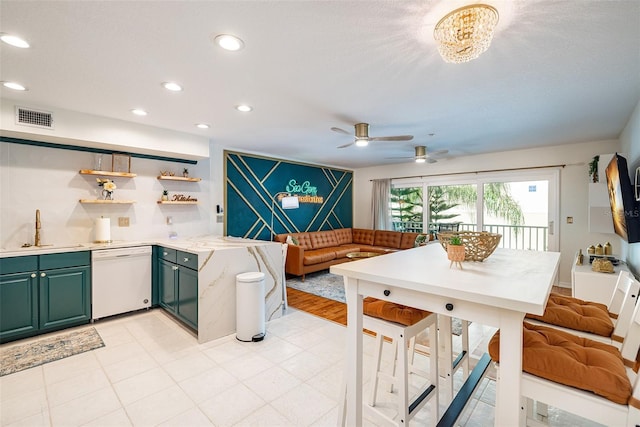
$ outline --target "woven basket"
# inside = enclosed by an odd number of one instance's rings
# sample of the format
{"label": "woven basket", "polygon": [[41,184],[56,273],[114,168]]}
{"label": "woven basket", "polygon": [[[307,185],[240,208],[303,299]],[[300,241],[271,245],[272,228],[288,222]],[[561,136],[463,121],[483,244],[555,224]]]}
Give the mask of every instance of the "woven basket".
{"label": "woven basket", "polygon": [[459,231],[461,232],[446,232],[438,233],[438,239],[445,251],[446,251],[450,238],[455,235],[459,236],[465,248],[465,261],[482,261],[492,254],[498,245],[502,236],[501,234],[497,234],[486,232]]}

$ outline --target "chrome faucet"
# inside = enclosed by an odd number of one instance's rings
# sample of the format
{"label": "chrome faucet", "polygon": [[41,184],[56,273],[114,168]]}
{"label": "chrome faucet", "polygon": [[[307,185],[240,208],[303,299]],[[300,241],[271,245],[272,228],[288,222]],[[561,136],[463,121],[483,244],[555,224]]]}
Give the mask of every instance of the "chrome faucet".
{"label": "chrome faucet", "polygon": [[40,214],[40,210],[38,209],[36,210],[36,214],[35,231],[34,246],[40,246],[41,244],[40,231],[41,227]]}

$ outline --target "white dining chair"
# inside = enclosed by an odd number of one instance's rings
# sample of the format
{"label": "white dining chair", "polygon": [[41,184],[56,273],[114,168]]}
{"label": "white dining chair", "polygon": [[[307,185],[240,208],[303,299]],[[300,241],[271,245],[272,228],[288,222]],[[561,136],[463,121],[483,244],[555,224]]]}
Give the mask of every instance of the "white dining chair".
{"label": "white dining chair", "polygon": [[618,277],[617,284],[608,307],[610,316],[613,316],[610,320],[613,326],[612,332],[608,335],[600,335],[577,328],[570,328],[561,322],[555,323],[555,321],[549,320],[545,310],[545,315],[532,317],[529,313],[525,319],[528,323],[543,325],[565,331],[579,336],[613,345],[620,348],[624,337],[627,332],[640,290],[640,282],[629,273],[623,270]]}
{"label": "white dining chair", "polygon": [[[541,370],[553,368],[561,363],[554,363],[554,359],[559,353],[577,355],[589,351],[586,357],[576,356],[576,373],[568,369],[560,373],[565,379],[576,380],[581,384],[568,385],[559,382],[558,372],[548,375],[543,372],[530,373],[522,372],[522,385],[521,390],[524,400],[528,426],[545,425],[533,417],[533,402],[540,402],[604,425],[633,427],[640,424],[640,377],[637,372],[640,365],[640,304],[634,310],[621,349],[599,342],[577,338],[571,345],[571,353],[563,352],[562,348],[569,348],[570,339],[562,340],[572,335],[549,328],[541,327],[552,333],[559,334],[560,339]],[[532,362],[541,355],[538,349],[529,355],[527,351],[525,334],[525,349],[523,353],[523,371],[531,368]],[[489,343],[490,352],[496,352],[499,347],[499,333]],[[600,380],[608,381],[612,378],[617,379],[605,388]],[[591,366],[597,366],[596,370],[584,370]],[[499,359],[499,355],[491,354],[494,360]],[[498,374],[498,381],[500,381],[499,364],[497,362]],[[581,375],[577,375],[577,371],[586,371]],[[537,364],[537,370],[543,365]],[[626,381],[626,386],[619,385]]]}

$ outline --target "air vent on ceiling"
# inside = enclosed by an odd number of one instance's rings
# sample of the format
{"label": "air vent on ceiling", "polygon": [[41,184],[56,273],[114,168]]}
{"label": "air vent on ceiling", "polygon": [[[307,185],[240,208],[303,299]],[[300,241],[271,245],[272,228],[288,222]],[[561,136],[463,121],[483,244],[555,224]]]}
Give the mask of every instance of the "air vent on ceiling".
{"label": "air vent on ceiling", "polygon": [[49,129],[54,129],[54,124],[53,115],[51,112],[43,111],[17,106],[16,107],[16,125],[24,125]]}

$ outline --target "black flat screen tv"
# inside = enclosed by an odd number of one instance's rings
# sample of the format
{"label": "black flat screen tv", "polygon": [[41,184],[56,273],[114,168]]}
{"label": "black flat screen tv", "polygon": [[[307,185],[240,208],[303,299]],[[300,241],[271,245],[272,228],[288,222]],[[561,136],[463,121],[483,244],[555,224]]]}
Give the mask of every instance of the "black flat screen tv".
{"label": "black flat screen tv", "polygon": [[608,165],[605,172],[614,228],[616,234],[617,234],[629,243],[635,243],[640,242],[640,209],[635,200],[634,192],[628,171],[627,162],[625,158],[616,153]]}

